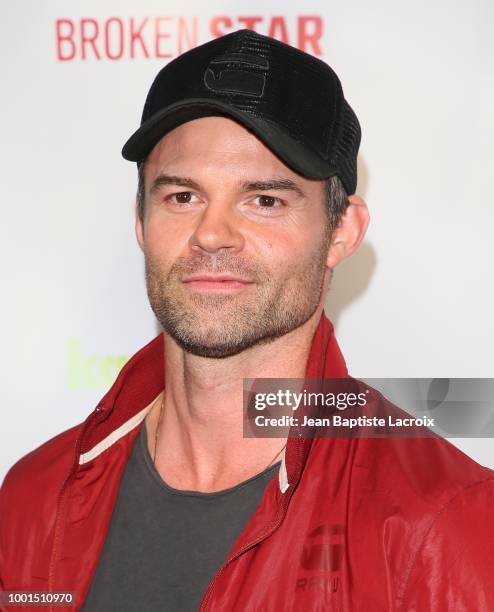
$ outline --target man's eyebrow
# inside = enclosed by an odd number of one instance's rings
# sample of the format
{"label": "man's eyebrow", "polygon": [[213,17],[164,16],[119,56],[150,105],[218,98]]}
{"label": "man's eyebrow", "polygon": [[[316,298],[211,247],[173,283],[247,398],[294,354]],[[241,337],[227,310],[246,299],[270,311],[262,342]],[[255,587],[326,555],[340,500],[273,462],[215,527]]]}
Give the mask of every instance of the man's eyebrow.
{"label": "man's eyebrow", "polygon": [[244,182],[241,186],[244,191],[267,191],[271,190],[292,191],[301,197],[305,197],[305,194],[295,182],[289,179],[271,179],[266,181],[262,181]]}
{"label": "man's eyebrow", "polygon": [[150,190],[151,193],[155,192],[162,186],[169,185],[173,185],[190,188],[190,189],[199,190],[200,188],[199,184],[192,179],[188,177],[182,177],[171,175],[162,174],[157,176],[153,182],[152,186]]}
{"label": "man's eyebrow", "polygon": [[[240,184],[240,188],[244,191],[270,191],[275,190],[295,192],[299,197],[305,197],[305,194],[295,182],[290,179],[277,179],[273,178],[265,181],[249,181]],[[195,181],[189,177],[184,177],[162,174],[156,177],[151,188],[151,193],[155,192],[161,187],[167,185],[175,185],[196,190],[200,190],[200,185]]]}

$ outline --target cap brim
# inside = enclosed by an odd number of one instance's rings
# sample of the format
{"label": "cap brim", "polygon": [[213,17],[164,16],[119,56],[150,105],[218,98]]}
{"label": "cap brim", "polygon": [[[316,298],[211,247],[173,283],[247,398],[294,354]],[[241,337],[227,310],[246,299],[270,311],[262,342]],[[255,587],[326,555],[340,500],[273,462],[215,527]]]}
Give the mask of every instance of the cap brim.
{"label": "cap brim", "polygon": [[265,119],[261,119],[224,103],[207,99],[196,98],[178,102],[168,106],[151,117],[128,139],[122,150],[123,157],[130,161],[139,162],[144,160],[163,136],[176,127],[188,121],[202,117],[222,115],[235,119],[249,129],[288,166],[296,172],[309,178],[322,179],[328,178],[336,174],[336,170],[330,167],[329,163],[304,145],[290,136],[273,123]]}

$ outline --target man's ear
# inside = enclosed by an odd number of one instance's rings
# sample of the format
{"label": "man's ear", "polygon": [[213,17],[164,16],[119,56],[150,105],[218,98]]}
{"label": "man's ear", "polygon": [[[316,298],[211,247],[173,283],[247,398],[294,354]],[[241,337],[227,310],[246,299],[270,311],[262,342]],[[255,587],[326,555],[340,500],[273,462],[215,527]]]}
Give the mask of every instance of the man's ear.
{"label": "man's ear", "polygon": [[347,198],[349,203],[339,222],[338,226],[333,231],[327,259],[327,267],[333,268],[356,250],[364,238],[370,219],[369,213],[366,202],[360,197],[356,195],[352,195]]}
{"label": "man's ear", "polygon": [[140,247],[143,252],[144,250],[144,230],[143,223],[141,220],[138,210],[138,206],[136,204],[135,221],[135,231],[137,240]]}

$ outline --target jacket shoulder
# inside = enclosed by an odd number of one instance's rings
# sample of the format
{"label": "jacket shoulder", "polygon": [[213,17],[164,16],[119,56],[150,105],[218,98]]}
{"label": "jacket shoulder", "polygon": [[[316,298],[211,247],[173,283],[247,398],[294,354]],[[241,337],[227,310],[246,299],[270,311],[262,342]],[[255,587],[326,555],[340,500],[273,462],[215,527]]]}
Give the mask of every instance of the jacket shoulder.
{"label": "jacket shoulder", "polygon": [[0,489],[0,512],[3,536],[7,532],[12,536],[13,530],[26,528],[31,522],[38,522],[37,517],[44,517],[43,521],[48,523],[55,514],[57,498],[62,485],[68,474],[75,459],[75,450],[77,437],[82,428],[83,424],[79,424],[57,435],[23,457],[14,464],[7,473]]}
{"label": "jacket shoulder", "polygon": [[1,488],[2,498],[18,495],[24,489],[30,490],[31,494],[37,490],[42,490],[56,479],[57,474],[62,473],[67,474],[74,460],[76,441],[83,424],[78,424],[52,438],[21,458],[10,468],[5,477]]}
{"label": "jacket shoulder", "polygon": [[[494,472],[489,468],[482,466],[446,439],[438,435],[426,427],[422,428],[413,425],[393,434],[394,428],[388,426],[386,437],[378,439],[369,438],[362,442],[360,455],[366,458],[383,480],[398,490],[401,499],[412,498],[420,498],[426,505],[441,506],[463,489],[477,483],[494,479]],[[412,416],[391,402],[374,390],[375,402],[372,403],[372,413],[384,418],[385,423]]]}
{"label": "jacket shoulder", "polygon": [[481,465],[447,440],[437,436],[421,438],[390,438],[383,440],[366,440],[364,452],[359,456],[368,458],[366,463],[372,467],[372,471],[397,492],[402,500],[415,498],[426,506],[441,507],[462,490],[482,482],[494,481],[494,471]]}

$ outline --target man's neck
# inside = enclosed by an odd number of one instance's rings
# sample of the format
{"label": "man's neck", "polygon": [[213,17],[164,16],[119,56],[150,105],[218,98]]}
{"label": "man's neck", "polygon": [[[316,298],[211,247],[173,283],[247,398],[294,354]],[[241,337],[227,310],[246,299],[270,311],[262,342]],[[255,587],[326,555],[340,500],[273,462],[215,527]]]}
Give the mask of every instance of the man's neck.
{"label": "man's neck", "polygon": [[148,445],[152,455],[156,454],[156,467],[166,482],[174,488],[209,492],[229,488],[264,470],[272,462],[280,458],[275,455],[281,450],[287,439],[273,438],[246,438],[243,434],[243,387],[245,378],[304,378],[312,340],[323,309],[319,308],[305,324],[289,333],[268,343],[255,346],[231,357],[220,359],[206,359],[183,351],[172,338],[165,334],[165,394],[158,398],[147,419]]}

